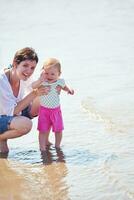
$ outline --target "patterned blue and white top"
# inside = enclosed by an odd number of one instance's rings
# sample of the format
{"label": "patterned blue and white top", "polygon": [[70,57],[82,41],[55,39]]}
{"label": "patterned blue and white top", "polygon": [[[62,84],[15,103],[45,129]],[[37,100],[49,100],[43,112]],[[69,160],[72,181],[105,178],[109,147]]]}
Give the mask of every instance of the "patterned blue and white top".
{"label": "patterned blue and white top", "polygon": [[48,94],[46,95],[44,95],[40,96],[40,102],[41,106],[43,106],[49,108],[55,108],[60,106],[60,100],[59,95],[60,95],[57,91],[56,87],[59,86],[61,86],[63,89],[65,86],[65,80],[63,79],[59,79],[53,83],[44,82],[42,85],[45,86],[50,86],[50,90]]}

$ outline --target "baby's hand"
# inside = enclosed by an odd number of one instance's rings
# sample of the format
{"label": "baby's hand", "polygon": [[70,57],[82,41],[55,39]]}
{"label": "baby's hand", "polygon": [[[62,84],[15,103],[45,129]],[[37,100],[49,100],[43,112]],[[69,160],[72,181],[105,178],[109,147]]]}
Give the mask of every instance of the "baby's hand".
{"label": "baby's hand", "polygon": [[60,94],[62,87],[59,85],[57,85],[56,88],[58,94]]}
{"label": "baby's hand", "polygon": [[74,90],[73,89],[69,89],[68,91],[68,95],[69,94],[73,95],[74,94]]}

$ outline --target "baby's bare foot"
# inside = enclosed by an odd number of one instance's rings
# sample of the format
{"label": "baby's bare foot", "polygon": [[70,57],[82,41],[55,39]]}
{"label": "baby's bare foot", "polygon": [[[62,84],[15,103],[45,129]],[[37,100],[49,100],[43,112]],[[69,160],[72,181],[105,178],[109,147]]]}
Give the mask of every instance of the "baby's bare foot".
{"label": "baby's bare foot", "polygon": [[47,146],[51,146],[52,144],[49,140],[46,144]]}

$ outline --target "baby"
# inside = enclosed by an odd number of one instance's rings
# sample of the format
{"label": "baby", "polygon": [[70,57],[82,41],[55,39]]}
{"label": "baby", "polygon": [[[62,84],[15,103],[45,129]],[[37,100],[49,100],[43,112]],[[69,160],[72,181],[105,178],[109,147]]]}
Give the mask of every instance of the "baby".
{"label": "baby", "polygon": [[61,71],[61,66],[60,61],[54,58],[50,58],[45,61],[45,62],[42,69],[42,72],[39,79],[36,81],[32,83],[32,85],[33,89],[37,89],[40,85],[47,87],[49,91],[47,95],[44,95],[40,96],[40,104],[38,122],[39,138],[39,142],[40,150],[42,151],[46,151],[46,146],[47,148],[49,134],[51,129],[55,134],[55,146],[56,148],[60,148],[60,146],[62,138],[62,132],[64,128],[62,114],[60,104],[60,90],[65,90],[68,94],[72,95],[74,94],[74,90],[69,88],[65,83],[64,79],[60,79]]}

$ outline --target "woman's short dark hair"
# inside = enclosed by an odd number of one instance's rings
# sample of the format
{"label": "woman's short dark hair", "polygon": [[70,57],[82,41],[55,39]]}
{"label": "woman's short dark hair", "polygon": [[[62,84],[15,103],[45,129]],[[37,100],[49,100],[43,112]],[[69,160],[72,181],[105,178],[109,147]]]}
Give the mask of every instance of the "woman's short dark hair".
{"label": "woman's short dark hair", "polygon": [[13,62],[16,62],[18,64],[23,61],[27,60],[31,60],[34,61],[35,60],[37,64],[38,62],[38,56],[34,49],[29,47],[24,47],[26,48],[21,49],[16,52],[14,57]]}

